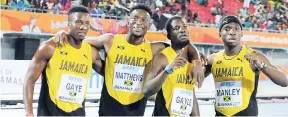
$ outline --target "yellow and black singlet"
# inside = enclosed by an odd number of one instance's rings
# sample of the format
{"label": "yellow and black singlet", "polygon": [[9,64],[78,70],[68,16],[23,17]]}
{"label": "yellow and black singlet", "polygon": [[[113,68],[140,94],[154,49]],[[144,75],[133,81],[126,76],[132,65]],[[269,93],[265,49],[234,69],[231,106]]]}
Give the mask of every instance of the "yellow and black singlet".
{"label": "yellow and black singlet", "polygon": [[[234,56],[226,56],[223,50],[218,52],[215,56],[213,62],[212,69],[212,73],[215,81],[216,97],[215,102],[216,116],[258,116],[258,109],[256,99],[256,95],[259,75],[256,71],[256,73],[251,69],[249,61],[245,59],[244,55],[249,53],[248,49],[243,46],[239,53]],[[253,51],[255,50],[250,50]]]}
{"label": "yellow and black singlet", "polygon": [[105,62],[105,71],[104,84],[102,90],[100,102],[99,112],[99,116],[143,116],[147,101],[147,98],[144,97],[142,90],[144,82],[144,70],[147,63],[153,58],[151,47],[149,42],[144,42],[139,45],[133,45],[128,43],[126,39],[126,35],[115,35],[114,38],[113,43],[110,50],[107,55]]}
{"label": "yellow and black singlet", "polygon": [[87,43],[83,41],[80,49],[76,49],[69,44],[68,43],[64,44],[62,48],[56,47],[54,53],[52,57],[48,62],[45,68],[42,73],[42,84],[40,93],[38,110],[37,115],[40,116],[85,116],[85,112],[84,105],[86,96],[88,81],[89,80],[92,67],[92,63],[91,46]]}
{"label": "yellow and black singlet", "polygon": [[[173,73],[168,75],[166,80],[164,82],[160,90],[157,94],[156,97],[155,106],[153,114],[155,116],[190,116],[192,112],[193,104],[193,94],[195,79],[192,79],[190,73],[192,66],[191,64],[186,64],[185,66],[175,70]],[[165,55],[169,64],[177,55],[177,53],[170,47],[166,47],[161,53]]]}

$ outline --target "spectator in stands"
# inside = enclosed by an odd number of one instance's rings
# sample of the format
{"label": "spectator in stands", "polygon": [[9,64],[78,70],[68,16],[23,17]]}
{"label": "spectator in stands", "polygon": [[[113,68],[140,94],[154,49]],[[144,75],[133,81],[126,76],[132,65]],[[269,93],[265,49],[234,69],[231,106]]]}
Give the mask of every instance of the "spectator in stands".
{"label": "spectator in stands", "polygon": [[58,14],[60,11],[62,7],[62,6],[59,1],[60,0],[54,0],[54,5],[53,3],[52,11],[54,14]]}
{"label": "spectator in stands", "polygon": [[157,27],[160,20],[160,14],[157,12],[159,12],[159,8],[156,8],[156,9],[155,13],[154,11],[152,15],[153,23],[156,27]]}
{"label": "spectator in stands", "polygon": [[203,0],[202,4],[201,5],[205,6],[206,8],[208,4],[208,0]]}
{"label": "spectator in stands", "polygon": [[71,0],[71,6],[70,7],[74,6],[75,5],[81,5],[82,4],[82,0]]}
{"label": "spectator in stands", "polygon": [[11,0],[9,4],[9,5],[13,7],[13,10],[17,10],[17,0]]}
{"label": "spectator in stands", "polygon": [[32,5],[34,5],[34,8],[39,9],[41,6],[40,0],[32,0]]}
{"label": "spectator in stands", "polygon": [[211,7],[210,12],[212,15],[216,15],[219,14],[217,9],[215,4],[214,6],[213,4],[213,7]]}
{"label": "spectator in stands", "polygon": [[249,5],[251,0],[244,0],[243,8],[249,8]]}
{"label": "spectator in stands", "polygon": [[42,12],[45,13],[47,12],[48,8],[47,2],[48,4],[49,2],[49,0],[43,0],[41,7]]}
{"label": "spectator in stands", "polygon": [[134,6],[138,5],[137,4],[137,0],[131,0],[129,6],[130,9]]}
{"label": "spectator in stands", "polygon": [[162,1],[161,0],[157,0],[155,1],[156,7],[156,8],[160,8],[164,7],[164,5]]}
{"label": "spectator in stands", "polygon": [[198,15],[198,11],[197,10],[194,14],[193,19],[194,23],[199,23]]}
{"label": "spectator in stands", "polygon": [[252,25],[251,19],[253,18],[249,17],[248,17],[245,22],[245,24],[244,22],[245,28],[249,28],[253,26]]}
{"label": "spectator in stands", "polygon": [[18,11],[25,11],[26,8],[29,8],[29,3],[25,0],[18,0],[17,2],[17,6],[16,6],[18,9]]}
{"label": "spectator in stands", "polygon": [[61,3],[62,7],[61,11],[69,11],[71,4],[71,0],[61,0]]}
{"label": "spectator in stands", "polygon": [[187,22],[189,23],[193,23],[193,15],[191,10],[188,10],[187,17]]}

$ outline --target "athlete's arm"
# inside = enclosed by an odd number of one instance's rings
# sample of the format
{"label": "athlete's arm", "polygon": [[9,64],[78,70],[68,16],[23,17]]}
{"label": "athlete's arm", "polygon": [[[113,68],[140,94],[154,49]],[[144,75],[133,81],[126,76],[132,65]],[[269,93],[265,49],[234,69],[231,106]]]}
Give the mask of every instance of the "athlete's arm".
{"label": "athlete's arm", "polygon": [[92,46],[94,46],[99,52],[101,49],[105,49],[106,52],[110,52],[109,51],[111,47],[113,42],[114,36],[113,34],[104,34],[102,35],[101,35],[94,39],[87,39],[83,40],[85,41],[91,45]]}
{"label": "athlete's arm", "polygon": [[[114,38],[113,34],[105,34],[101,35],[94,39],[87,39],[83,40],[85,41],[96,48],[98,50],[105,49],[107,53],[108,52],[111,46],[113,41],[113,36]],[[65,43],[63,42],[68,39],[68,34],[63,30],[62,30],[58,32],[55,37],[56,39],[57,44],[60,46],[61,46]]]}
{"label": "athlete's arm", "polygon": [[[165,69],[166,66],[174,70],[180,67],[182,67],[188,63],[188,62],[182,55],[182,53],[178,54],[168,65],[168,61],[165,55],[161,53],[157,55],[153,58],[152,63],[152,68],[147,77],[147,80],[144,85],[143,91],[145,96],[148,97],[155,94],[156,93],[160,90],[162,86],[168,75]],[[145,72],[147,72],[146,70]]]}
{"label": "athlete's arm", "polygon": [[[259,64],[262,62],[266,64],[266,68],[262,69],[261,71],[267,76],[271,79],[271,81],[278,85],[282,86],[283,87],[287,87],[288,85],[288,79],[286,74],[271,63],[269,60],[263,53],[257,51],[254,53],[248,54],[248,57],[246,54],[246,58],[252,62],[253,61],[255,61],[254,63],[258,68],[263,65]],[[255,66],[253,69],[252,67],[252,69],[256,70]],[[260,61],[261,62],[258,62],[256,61]]]}
{"label": "athlete's arm", "polygon": [[200,116],[199,108],[197,99],[195,95],[195,91],[193,88],[193,106],[191,116]]}
{"label": "athlete's arm", "polygon": [[156,94],[161,88],[168,75],[164,70],[165,66],[168,65],[168,61],[166,57],[161,53],[160,53],[153,58],[152,63],[151,69],[147,77],[147,79],[144,85],[143,90],[144,94],[146,97],[150,97],[152,95]]}
{"label": "athlete's arm", "polygon": [[33,101],[34,87],[35,83],[38,79],[50,58],[53,56],[56,44],[51,39],[47,41],[42,43],[37,50],[32,59],[25,77],[24,84],[23,93],[24,91],[23,98],[24,103],[25,107],[25,110],[26,114],[33,114],[33,109],[32,105]]}
{"label": "athlete's arm", "polygon": [[164,49],[166,48],[164,43],[162,42],[152,42],[151,44],[152,52],[153,56],[155,56],[159,53]]}
{"label": "athlete's arm", "polygon": [[216,54],[213,54],[207,57],[207,64],[205,65],[205,69],[204,74],[205,78],[211,74],[211,70],[214,58]]}
{"label": "athlete's arm", "polygon": [[102,67],[102,62],[99,52],[96,48],[92,47],[91,46],[92,54],[92,60],[93,60],[92,64],[93,62],[92,66],[95,71],[99,74],[103,76],[104,74]]}

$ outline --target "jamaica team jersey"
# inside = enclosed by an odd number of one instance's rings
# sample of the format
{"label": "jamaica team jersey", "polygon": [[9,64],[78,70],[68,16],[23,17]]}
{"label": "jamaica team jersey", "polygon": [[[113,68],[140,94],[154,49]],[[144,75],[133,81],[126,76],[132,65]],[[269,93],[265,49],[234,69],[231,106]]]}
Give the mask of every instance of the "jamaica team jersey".
{"label": "jamaica team jersey", "polygon": [[84,116],[85,114],[84,106],[87,89],[87,85],[90,75],[92,67],[92,63],[91,46],[87,43],[83,41],[80,49],[76,49],[69,44],[68,43],[64,44],[61,48],[56,47],[54,53],[54,54],[47,64],[45,69],[43,70],[42,77],[42,83],[39,100],[38,113],[39,116]]}
{"label": "jamaica team jersey", "polygon": [[226,56],[223,50],[217,53],[213,61],[212,69],[212,73],[215,80],[216,94],[215,104],[216,112],[216,116],[222,115],[227,116],[237,115],[238,116],[255,116],[258,114],[256,98],[256,92],[259,76],[260,75],[255,74],[253,70],[251,69],[249,61],[247,61],[243,55],[248,54],[248,49],[243,46],[239,54],[232,57]]}
{"label": "jamaica team jersey", "polygon": [[152,58],[153,57],[151,47],[149,42],[144,42],[139,45],[133,45],[128,43],[126,39],[126,35],[115,35],[112,46],[110,50],[107,55],[105,62],[105,79],[100,101],[100,105],[99,114],[100,116],[104,115],[119,116],[143,116],[146,105],[147,100],[144,96],[142,90],[144,82],[144,73],[145,67]]}
{"label": "jamaica team jersey", "polygon": [[[190,73],[192,67],[191,64],[186,64],[185,66],[177,69],[171,74],[168,75],[156,97],[155,106],[153,115],[156,116],[188,116],[192,113],[193,103],[193,94],[195,79],[192,79]],[[177,55],[177,53],[170,47],[166,47],[162,52],[166,57],[169,64]]]}

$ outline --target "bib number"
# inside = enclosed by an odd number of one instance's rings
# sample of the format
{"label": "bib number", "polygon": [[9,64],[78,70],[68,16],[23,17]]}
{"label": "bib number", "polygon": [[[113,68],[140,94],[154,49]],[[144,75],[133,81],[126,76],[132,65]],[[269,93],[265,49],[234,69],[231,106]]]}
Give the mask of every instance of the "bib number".
{"label": "bib number", "polygon": [[61,80],[59,88],[58,95],[59,100],[80,104],[82,104],[83,101],[85,97],[85,92],[87,84],[87,79],[71,75],[63,74]]}
{"label": "bib number", "polygon": [[113,86],[114,90],[119,90],[129,92],[139,92],[139,94],[142,90],[144,75],[144,67],[140,67],[131,65],[120,64],[119,63],[115,64],[114,75],[113,82]]}
{"label": "bib number", "polygon": [[216,107],[224,108],[229,107],[237,107],[242,106],[242,86],[241,81],[224,81],[222,82],[216,82]]}
{"label": "bib number", "polygon": [[182,116],[190,116],[191,112],[192,112],[193,104],[193,91],[191,91],[179,88],[174,88],[173,98],[172,99],[171,110],[172,114]]}

